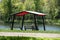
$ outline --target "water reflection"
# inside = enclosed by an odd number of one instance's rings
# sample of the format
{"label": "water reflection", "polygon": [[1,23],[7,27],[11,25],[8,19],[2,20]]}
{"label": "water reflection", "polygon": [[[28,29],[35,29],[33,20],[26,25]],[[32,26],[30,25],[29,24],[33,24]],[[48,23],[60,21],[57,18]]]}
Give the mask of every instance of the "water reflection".
{"label": "water reflection", "polygon": [[[46,29],[46,30],[53,31],[60,31],[60,26],[49,25],[45,25]],[[43,30],[43,26],[41,24],[39,27],[39,30]]]}
{"label": "water reflection", "polygon": [[[47,31],[60,31],[60,26],[48,25],[45,26]],[[0,25],[0,29],[9,29],[10,31],[10,26],[6,25]],[[38,26],[39,30],[43,30],[43,26],[41,25]],[[18,27],[14,27],[14,29],[20,30],[19,25]]]}

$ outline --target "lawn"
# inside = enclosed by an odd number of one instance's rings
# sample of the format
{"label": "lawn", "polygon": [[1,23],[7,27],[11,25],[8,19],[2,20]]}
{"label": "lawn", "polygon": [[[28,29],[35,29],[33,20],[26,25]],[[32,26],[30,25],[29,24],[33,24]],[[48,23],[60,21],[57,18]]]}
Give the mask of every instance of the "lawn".
{"label": "lawn", "polygon": [[39,38],[29,37],[10,37],[6,36],[8,37],[0,36],[0,40],[60,40],[60,38],[40,38],[38,37]]}
{"label": "lawn", "polygon": [[16,29],[12,30],[8,29],[10,30],[4,30],[0,29],[0,32],[17,32],[28,33],[56,33],[60,34],[60,31],[42,31],[44,30],[39,31],[33,30],[34,31],[30,30],[25,30],[27,31],[23,30],[14,30]]}

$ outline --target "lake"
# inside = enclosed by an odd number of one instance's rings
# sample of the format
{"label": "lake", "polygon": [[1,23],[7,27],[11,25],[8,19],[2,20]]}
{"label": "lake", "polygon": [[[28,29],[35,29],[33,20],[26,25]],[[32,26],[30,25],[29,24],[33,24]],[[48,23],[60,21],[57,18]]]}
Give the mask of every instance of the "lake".
{"label": "lake", "polygon": [[[60,31],[60,26],[49,25],[45,25],[47,31]],[[5,29],[5,30],[9,29],[10,31],[10,26],[6,25],[1,25],[0,23],[0,29]],[[43,30],[43,26],[41,25],[38,26],[39,30]],[[19,30],[21,29],[19,28],[13,28]]]}
{"label": "lake", "polygon": [[[60,31],[60,26],[49,25],[45,25],[46,30],[49,31]],[[39,30],[43,30],[43,26],[41,26],[43,25],[39,26]]]}

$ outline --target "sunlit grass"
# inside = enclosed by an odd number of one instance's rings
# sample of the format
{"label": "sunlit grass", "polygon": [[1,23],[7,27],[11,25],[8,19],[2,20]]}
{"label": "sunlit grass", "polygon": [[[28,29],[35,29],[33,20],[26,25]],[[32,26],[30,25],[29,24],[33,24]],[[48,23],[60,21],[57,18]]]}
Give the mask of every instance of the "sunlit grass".
{"label": "sunlit grass", "polygon": [[40,38],[28,37],[8,37],[0,36],[0,40],[60,40],[60,38]]}
{"label": "sunlit grass", "polygon": [[8,29],[10,30],[6,29],[8,30],[2,30],[1,28],[0,32],[17,32],[28,33],[56,33],[60,34],[60,31],[47,31],[39,30],[41,31],[31,30],[25,30],[27,31],[23,30],[15,30],[17,29],[12,30]]}

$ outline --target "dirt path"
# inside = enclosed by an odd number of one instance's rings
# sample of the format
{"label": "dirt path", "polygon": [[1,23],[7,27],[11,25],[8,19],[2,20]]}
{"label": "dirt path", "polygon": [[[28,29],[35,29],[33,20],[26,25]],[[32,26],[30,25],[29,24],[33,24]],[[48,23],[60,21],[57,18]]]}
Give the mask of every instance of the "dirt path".
{"label": "dirt path", "polygon": [[30,37],[50,37],[55,38],[56,37],[60,37],[60,34],[56,34],[48,33],[26,33],[14,32],[0,32],[0,36],[19,36]]}

